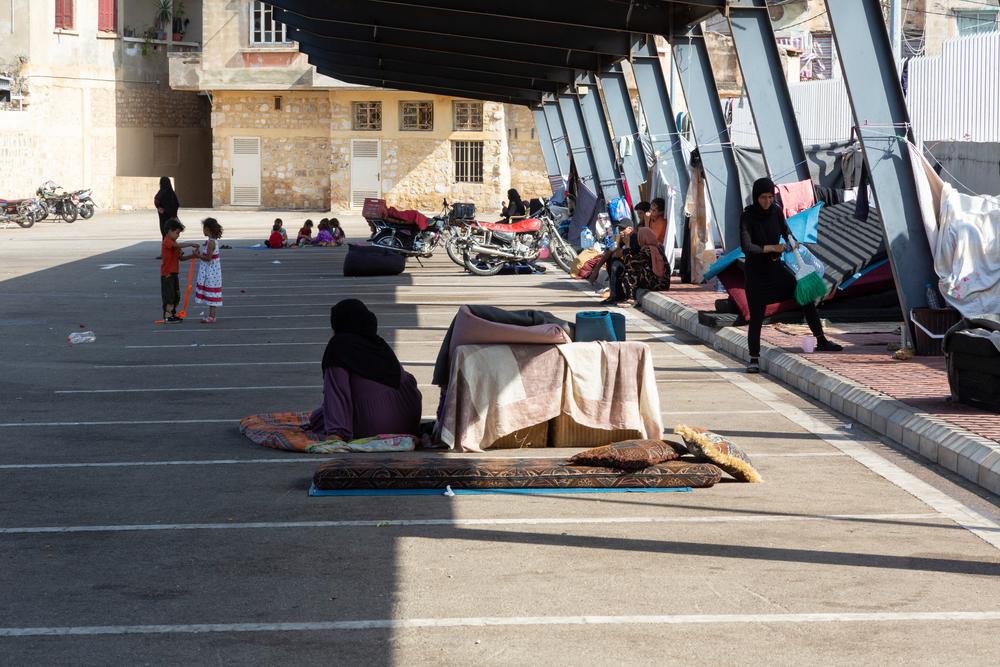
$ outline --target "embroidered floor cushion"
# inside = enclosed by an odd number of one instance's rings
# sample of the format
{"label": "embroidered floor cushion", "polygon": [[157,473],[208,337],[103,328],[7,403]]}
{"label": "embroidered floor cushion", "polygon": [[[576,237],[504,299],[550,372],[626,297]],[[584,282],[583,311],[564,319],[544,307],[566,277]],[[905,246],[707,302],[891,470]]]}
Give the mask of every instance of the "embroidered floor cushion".
{"label": "embroidered floor cushion", "polygon": [[678,453],[669,445],[661,440],[632,439],[593,448],[580,453],[570,458],[569,463],[573,465],[592,466],[599,466],[632,471],[641,469],[678,458]]}
{"label": "embroidered floor cushion", "polygon": [[684,487],[701,488],[713,486],[721,477],[721,470],[713,464],[676,460],[651,466],[639,471],[624,471],[607,468],[569,465],[565,459],[539,458],[464,458],[412,455],[407,457],[339,458],[323,463],[315,472],[313,482],[317,489],[326,490],[351,489],[443,489],[449,485],[457,489],[551,488],[675,488]]}
{"label": "embroidered floor cushion", "polygon": [[698,457],[712,462],[739,481],[758,483],[763,481],[758,471],[754,468],[750,457],[737,446],[722,436],[700,428],[694,428],[683,425],[678,425],[674,432],[682,437],[689,451]]}

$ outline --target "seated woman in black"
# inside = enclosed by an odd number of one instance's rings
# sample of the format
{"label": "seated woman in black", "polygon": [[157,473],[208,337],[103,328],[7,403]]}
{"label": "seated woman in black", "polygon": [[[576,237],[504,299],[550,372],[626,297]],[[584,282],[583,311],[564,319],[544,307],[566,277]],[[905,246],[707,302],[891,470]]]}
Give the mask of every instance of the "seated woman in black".
{"label": "seated woman in black", "polygon": [[511,218],[518,217],[523,217],[527,215],[527,209],[516,189],[512,188],[508,190],[508,201],[502,210],[502,215],[505,219],[504,222],[512,222]]}
{"label": "seated woman in black", "polygon": [[[795,292],[795,279],[785,268],[780,260],[781,254],[787,249],[785,244],[778,243],[782,236],[790,240],[793,248],[797,246],[787,226],[783,213],[775,201],[775,185],[769,178],[760,178],[753,184],[753,203],[745,208],[740,220],[741,246],[746,257],[745,262],[746,293],[750,317],[748,335],[750,362],[747,368],[748,373],[759,373],[760,337],[766,306],[792,298]],[[826,339],[815,304],[806,304],[803,308],[806,320],[818,343],[816,349],[820,351],[841,351],[842,347]]]}

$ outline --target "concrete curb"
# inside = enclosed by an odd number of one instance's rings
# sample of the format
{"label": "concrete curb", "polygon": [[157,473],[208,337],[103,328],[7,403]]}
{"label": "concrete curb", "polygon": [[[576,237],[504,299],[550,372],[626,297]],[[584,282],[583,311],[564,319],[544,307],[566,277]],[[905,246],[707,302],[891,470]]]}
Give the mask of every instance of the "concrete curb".
{"label": "concrete curb", "polygon": [[[765,342],[762,346],[760,362],[762,371],[803,392],[861,424],[995,494],[1000,494],[1000,444],[950,424],[941,418],[923,413],[900,401],[869,388],[808,361],[800,355],[784,351]],[[639,297],[638,303],[644,312],[692,334],[715,349],[747,362],[749,358],[746,334],[741,330],[731,327],[715,329],[699,323],[697,311],[660,293],[646,292]]]}

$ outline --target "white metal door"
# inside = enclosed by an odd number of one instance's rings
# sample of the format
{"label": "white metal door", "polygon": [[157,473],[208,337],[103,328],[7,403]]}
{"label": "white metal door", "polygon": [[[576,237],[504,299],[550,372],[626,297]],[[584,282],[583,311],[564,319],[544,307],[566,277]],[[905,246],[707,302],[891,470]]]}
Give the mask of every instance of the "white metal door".
{"label": "white metal door", "polygon": [[366,198],[380,198],[381,192],[380,167],[381,169],[380,144],[379,139],[352,139],[351,146],[351,208],[361,209]]}
{"label": "white metal door", "polygon": [[231,161],[232,165],[231,184],[231,204],[235,206],[261,206],[261,139],[257,137],[232,137]]}

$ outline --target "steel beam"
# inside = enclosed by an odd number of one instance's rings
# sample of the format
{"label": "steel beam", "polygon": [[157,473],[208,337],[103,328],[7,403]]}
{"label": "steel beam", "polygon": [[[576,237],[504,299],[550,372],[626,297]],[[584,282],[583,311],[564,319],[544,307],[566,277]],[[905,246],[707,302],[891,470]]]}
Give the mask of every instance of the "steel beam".
{"label": "steel beam", "polygon": [[568,178],[570,172],[571,150],[566,131],[557,102],[553,100],[547,100],[543,103],[542,108],[550,134],[558,167],[558,171],[564,179]]}
{"label": "steel beam", "polygon": [[457,11],[402,2],[384,2],[376,0],[352,0],[348,2],[317,2],[313,0],[276,0],[273,4],[317,22],[334,21],[411,32],[426,40],[445,40],[457,37],[467,40],[478,40],[488,44],[535,46],[542,45],[555,49],[579,51],[623,57],[629,54],[631,40],[629,33],[603,27],[583,26],[570,26],[560,23],[543,23],[518,17],[506,17],[501,23],[470,11]]}
{"label": "steel beam", "polygon": [[810,179],[810,174],[806,158],[765,0],[731,0],[728,17],[739,63],[767,170],[775,183],[789,183]]}
{"label": "steel beam", "polygon": [[696,27],[673,40],[674,59],[690,114],[699,153],[703,167],[706,185],[713,212],[727,251],[740,246],[739,222],[742,206],[738,172],[706,44],[700,27]]}
{"label": "steel beam", "polygon": [[458,36],[434,39],[425,34],[406,30],[336,21],[318,21],[275,7],[275,18],[283,23],[324,36],[366,43],[377,43],[392,47],[420,48],[450,54],[455,57],[455,66],[461,66],[461,61],[466,55],[554,67],[562,67],[570,69],[601,70],[616,61],[617,57],[576,50],[554,48],[538,45],[511,44],[503,42],[494,42]]}
{"label": "steel beam", "polygon": [[[565,179],[565,176],[561,173],[558,161],[556,157],[555,147],[548,124],[543,107],[539,106],[532,109],[534,118],[536,131],[550,183],[553,184],[555,178]],[[553,186],[552,190],[554,195],[558,196],[562,194],[562,189],[558,190]]]}
{"label": "steel beam", "polygon": [[607,201],[625,195],[623,176],[610,133],[610,128],[605,113],[596,79],[591,76],[585,85],[578,87],[576,91],[584,121],[584,126],[595,164],[597,176]]}
{"label": "steel beam", "polygon": [[677,129],[675,118],[666,83],[667,74],[657,53],[654,37],[650,34],[644,42],[635,46],[631,63],[638,90],[640,101],[656,159],[669,184],[677,189],[679,195],[675,200],[674,212],[676,221],[684,220],[683,211],[689,183],[689,170]]}
{"label": "steel beam", "polygon": [[440,87],[396,82],[369,76],[359,76],[336,71],[322,66],[317,66],[317,73],[345,82],[368,87],[415,92],[461,98],[496,102],[507,104],[516,104],[524,106],[529,106],[540,103],[538,98],[524,99],[502,95],[496,95],[459,89],[451,87]]}
{"label": "steel beam", "polygon": [[523,99],[536,99],[540,103],[543,91],[538,91],[526,88],[512,88],[497,84],[455,79],[447,76],[439,76],[435,73],[425,74],[359,67],[343,64],[334,60],[310,55],[310,63],[347,75],[379,78],[404,85],[412,84],[445,88],[450,87],[467,91],[505,96]]}
{"label": "steel beam", "polygon": [[594,157],[589,144],[580,101],[575,94],[562,94],[557,96],[558,106],[577,176],[600,198],[604,195],[598,175]]}
{"label": "steel beam", "polygon": [[[350,56],[400,60],[423,67],[427,71],[440,67],[454,67],[457,59],[454,55],[420,48],[390,47],[382,44],[338,39],[323,36],[288,25],[288,38],[299,43],[301,50],[313,52],[313,47],[333,57]],[[472,56],[463,56],[460,61],[462,69],[479,73],[483,77],[497,75],[513,76],[566,85],[574,83],[576,76],[575,71],[561,67],[547,67]]]}
{"label": "steel beam", "polygon": [[609,70],[599,74],[601,89],[613,131],[617,138],[630,137],[633,143],[632,153],[621,158],[630,198],[633,203],[638,203],[641,198],[639,186],[648,180],[648,170],[643,146],[638,134],[638,125],[622,67],[619,63]]}
{"label": "steel beam", "polygon": [[857,129],[883,224],[887,250],[904,316],[908,318],[911,309],[926,306],[925,284],[938,282],[923,225],[918,201],[913,167],[905,139],[912,139],[907,111],[880,5],[877,0],[857,0],[849,2],[825,0]]}

